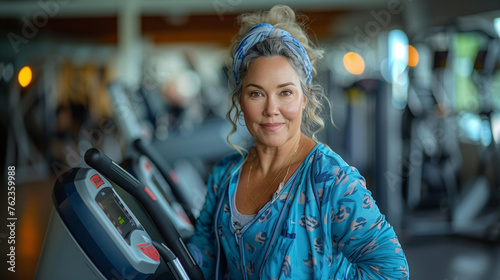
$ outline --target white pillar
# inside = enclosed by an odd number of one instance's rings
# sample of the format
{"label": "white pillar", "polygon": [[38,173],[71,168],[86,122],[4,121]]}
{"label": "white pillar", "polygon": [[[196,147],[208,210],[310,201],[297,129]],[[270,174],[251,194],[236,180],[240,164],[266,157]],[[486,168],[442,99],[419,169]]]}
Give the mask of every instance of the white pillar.
{"label": "white pillar", "polygon": [[138,86],[141,78],[142,60],[141,37],[141,17],[140,2],[137,0],[121,0],[122,4],[118,8],[117,22],[118,46],[118,51],[116,68],[117,77],[127,84],[126,85],[134,88]]}

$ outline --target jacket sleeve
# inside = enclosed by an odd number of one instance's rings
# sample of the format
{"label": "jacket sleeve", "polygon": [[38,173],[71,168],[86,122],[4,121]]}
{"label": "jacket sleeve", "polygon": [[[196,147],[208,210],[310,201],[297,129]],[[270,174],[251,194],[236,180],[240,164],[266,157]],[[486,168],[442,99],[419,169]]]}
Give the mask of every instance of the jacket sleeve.
{"label": "jacket sleeve", "polygon": [[371,195],[370,191],[366,188],[364,179],[355,168],[346,165],[346,167],[334,169],[333,184],[323,190],[322,199],[322,209],[324,220],[332,240],[333,257],[339,260],[335,278],[346,279],[409,279],[408,263],[394,230],[381,213]]}
{"label": "jacket sleeve", "polygon": [[215,234],[213,225],[215,213],[217,205],[217,192],[220,180],[217,180],[218,167],[215,167],[207,182],[207,193],[204,205],[197,220],[194,234],[187,245],[197,263],[200,267],[206,279],[213,279],[215,274],[216,258]]}

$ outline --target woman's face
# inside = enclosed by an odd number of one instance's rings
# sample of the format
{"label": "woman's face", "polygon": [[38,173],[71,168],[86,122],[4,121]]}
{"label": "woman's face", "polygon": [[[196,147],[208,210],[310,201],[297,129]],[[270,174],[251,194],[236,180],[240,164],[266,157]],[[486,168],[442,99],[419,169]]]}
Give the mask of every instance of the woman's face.
{"label": "woman's face", "polygon": [[240,99],[240,103],[244,118],[247,128],[258,144],[270,147],[280,147],[295,136],[301,133],[300,129],[302,118],[302,111],[305,107],[307,101],[302,91],[298,75],[288,59],[282,56],[275,56],[271,57],[260,57],[251,62],[246,75],[243,81],[242,92]]}

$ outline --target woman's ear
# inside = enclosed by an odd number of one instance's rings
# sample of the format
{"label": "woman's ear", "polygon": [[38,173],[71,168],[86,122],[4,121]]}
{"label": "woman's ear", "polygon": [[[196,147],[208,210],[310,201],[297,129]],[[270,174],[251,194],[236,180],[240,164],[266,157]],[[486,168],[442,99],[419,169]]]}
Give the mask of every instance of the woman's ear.
{"label": "woman's ear", "polygon": [[306,108],[308,99],[307,98],[304,94],[304,98],[302,104],[302,110],[304,110]]}

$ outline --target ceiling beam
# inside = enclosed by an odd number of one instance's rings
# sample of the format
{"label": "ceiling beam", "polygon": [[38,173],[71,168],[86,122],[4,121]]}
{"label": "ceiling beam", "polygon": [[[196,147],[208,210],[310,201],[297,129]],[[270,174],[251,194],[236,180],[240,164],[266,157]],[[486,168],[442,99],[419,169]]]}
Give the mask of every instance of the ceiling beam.
{"label": "ceiling beam", "polygon": [[[0,2],[0,17],[8,18],[25,16],[30,17],[37,13],[45,13],[52,17],[77,17],[110,16],[117,15],[119,7],[123,5],[123,0],[26,0],[22,1],[10,0]],[[235,0],[142,0],[137,8],[144,15],[153,14],[176,15],[203,14],[209,14],[218,15],[221,20],[226,13],[238,13],[244,11],[263,9],[267,9],[276,4],[283,4],[283,1],[273,0],[255,0],[251,1]],[[303,11],[317,11],[325,9],[360,10],[373,9],[386,6],[388,0],[290,0],[285,3],[295,9]]]}

